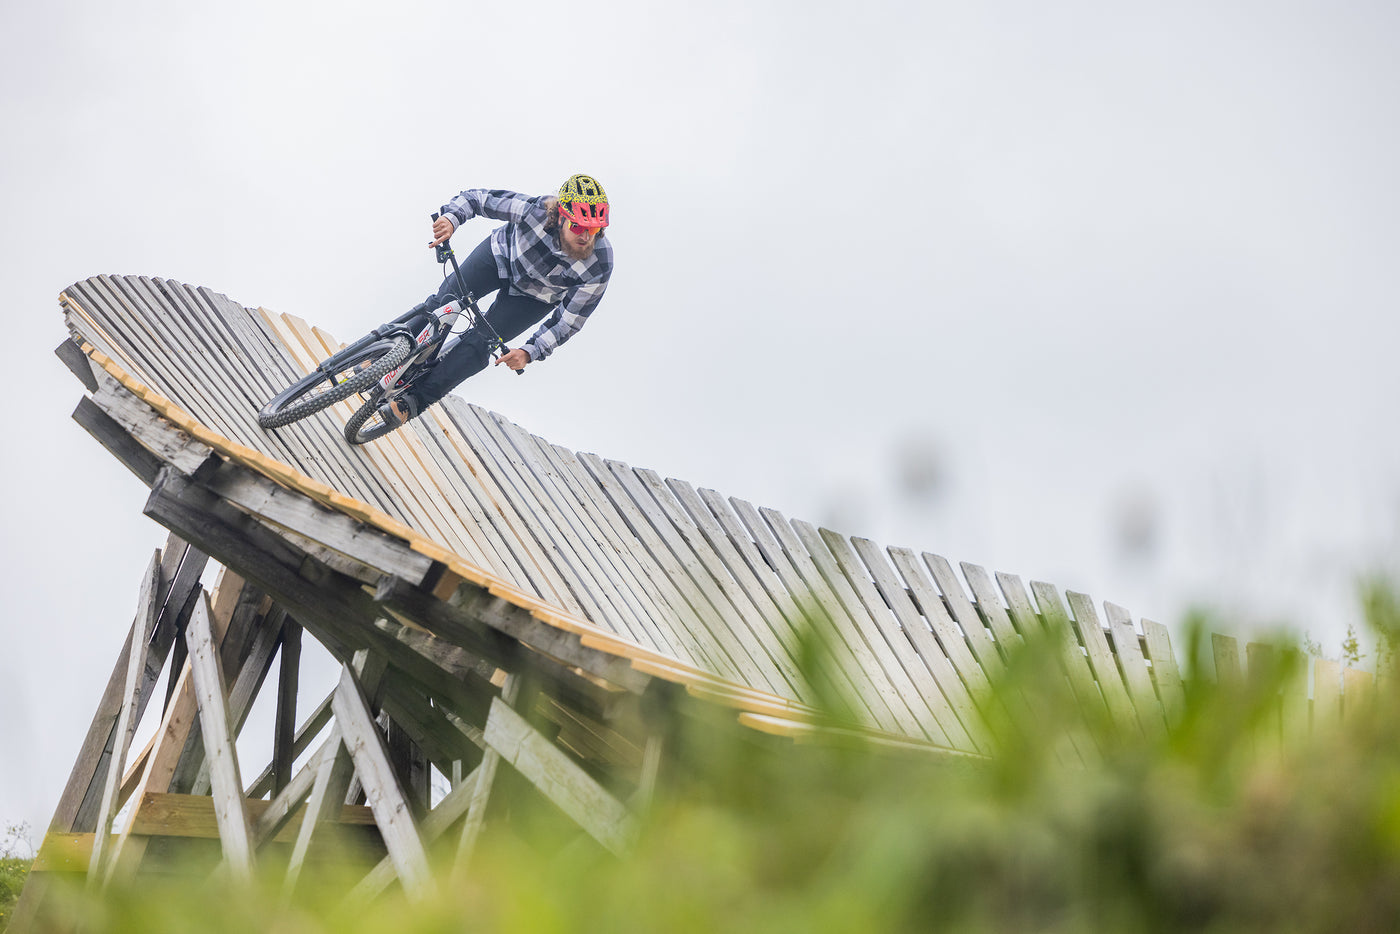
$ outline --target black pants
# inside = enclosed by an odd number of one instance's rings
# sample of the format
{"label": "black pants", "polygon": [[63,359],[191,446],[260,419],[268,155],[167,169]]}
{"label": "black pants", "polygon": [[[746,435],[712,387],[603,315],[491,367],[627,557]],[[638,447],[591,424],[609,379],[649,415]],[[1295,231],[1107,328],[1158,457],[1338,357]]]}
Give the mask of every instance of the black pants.
{"label": "black pants", "polygon": [[[555,306],[527,296],[509,294],[509,282],[499,276],[489,237],[479,244],[460,265],[465,287],[478,301],[488,294],[497,292],[494,302],[484,317],[499,336],[507,343],[550,314]],[[410,392],[419,412],[438,401],[460,383],[484,369],[489,360],[489,337],[470,327],[451,345],[431,371],[415,383]],[[424,302],[429,308],[435,309],[455,299],[461,299],[456,275],[449,275],[437,292]]]}

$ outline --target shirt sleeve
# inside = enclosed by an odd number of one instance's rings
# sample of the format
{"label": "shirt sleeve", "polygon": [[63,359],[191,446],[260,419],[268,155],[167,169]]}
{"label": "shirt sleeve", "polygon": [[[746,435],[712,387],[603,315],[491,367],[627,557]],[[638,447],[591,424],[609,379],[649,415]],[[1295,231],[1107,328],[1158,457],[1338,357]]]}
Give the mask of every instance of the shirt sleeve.
{"label": "shirt sleeve", "polygon": [[473,217],[481,216],[507,222],[520,222],[533,210],[538,210],[539,198],[505,190],[470,189],[462,191],[441,208],[441,214],[450,218],[456,228]]}
{"label": "shirt sleeve", "polygon": [[524,346],[532,361],[539,361],[544,359],[581,329],[602,298],[607,284],[606,279],[574,287]]}

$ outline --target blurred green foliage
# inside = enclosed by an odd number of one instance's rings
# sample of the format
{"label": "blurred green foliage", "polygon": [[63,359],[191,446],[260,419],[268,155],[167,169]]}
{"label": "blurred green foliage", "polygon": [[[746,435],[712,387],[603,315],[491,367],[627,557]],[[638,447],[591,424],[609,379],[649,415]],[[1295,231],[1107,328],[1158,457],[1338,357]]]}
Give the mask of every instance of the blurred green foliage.
{"label": "blurred green foliage", "polygon": [[29,841],[29,829],[27,824],[7,824],[3,838],[0,842],[0,933],[6,929],[14,907],[18,899],[33,860],[32,846]]}
{"label": "blurred green foliage", "polygon": [[[1316,731],[1288,720],[1279,698],[1307,672],[1288,644],[1237,684],[1214,684],[1197,669],[1206,636],[1199,622],[1186,632],[1184,694],[1167,716],[1145,710],[1134,724],[1082,707],[1069,688],[1052,638],[1034,637],[1008,656],[1006,673],[979,702],[988,722],[990,755],[983,760],[897,752],[846,738],[826,744],[790,744],[748,730],[702,706],[680,711],[662,782],[633,854],[621,861],[585,841],[548,805],[507,781],[498,804],[511,810],[511,820],[490,823],[462,884],[446,884],[421,903],[394,889],[371,904],[349,903],[333,869],[309,870],[292,902],[282,900],[275,866],[250,892],[221,882],[156,879],[91,900],[75,892],[59,904],[67,920],[88,931],[454,932],[763,932],[769,934],[864,931],[1037,932],[1392,932],[1400,929],[1400,703],[1393,688],[1348,698],[1343,718]],[[1394,592],[1377,585],[1373,626],[1400,624]],[[836,719],[849,705],[832,696]]]}

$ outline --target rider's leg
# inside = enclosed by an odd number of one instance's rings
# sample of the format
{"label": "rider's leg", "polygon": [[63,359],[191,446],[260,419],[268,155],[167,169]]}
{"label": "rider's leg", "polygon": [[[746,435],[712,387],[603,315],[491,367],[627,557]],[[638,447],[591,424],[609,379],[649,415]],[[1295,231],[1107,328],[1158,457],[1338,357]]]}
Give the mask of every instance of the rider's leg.
{"label": "rider's leg", "polygon": [[[489,359],[488,338],[474,328],[468,330],[438,362],[426,376],[415,384],[412,391],[414,415],[440,399],[458,384],[484,369]],[[493,329],[507,343],[550,314],[555,306],[527,296],[510,294],[503,288],[484,316]]]}

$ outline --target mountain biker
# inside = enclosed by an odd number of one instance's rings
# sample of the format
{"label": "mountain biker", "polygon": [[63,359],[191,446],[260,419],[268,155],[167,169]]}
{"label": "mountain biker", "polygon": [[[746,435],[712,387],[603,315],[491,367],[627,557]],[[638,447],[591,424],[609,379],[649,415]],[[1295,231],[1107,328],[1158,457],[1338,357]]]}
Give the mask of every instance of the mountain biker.
{"label": "mountain biker", "polygon": [[[507,222],[482,241],[460,265],[464,287],[478,299],[496,291],[494,303],[483,316],[502,340],[509,341],[537,322],[544,322],[522,346],[510,350],[495,361],[518,371],[532,362],[543,360],[580,330],[603,296],[613,267],[613,248],[602,232],[609,225],[609,204],[603,187],[590,175],[572,174],[554,195],[529,196],[505,190],[466,189],[450,200],[434,222],[432,247],[445,242],[470,218],[480,216]],[[378,409],[386,424],[396,427],[419,415],[458,384],[485,368],[489,355],[489,337],[473,327],[464,332],[431,369],[404,394]],[[456,277],[447,277],[438,291],[418,307],[434,311],[451,301],[460,299]]]}

